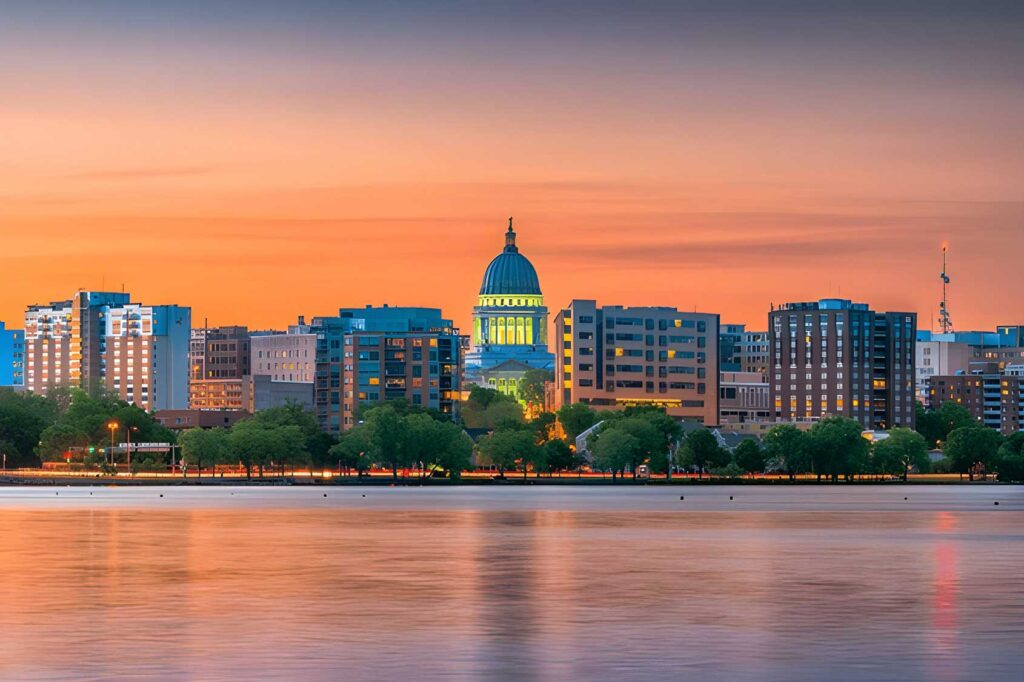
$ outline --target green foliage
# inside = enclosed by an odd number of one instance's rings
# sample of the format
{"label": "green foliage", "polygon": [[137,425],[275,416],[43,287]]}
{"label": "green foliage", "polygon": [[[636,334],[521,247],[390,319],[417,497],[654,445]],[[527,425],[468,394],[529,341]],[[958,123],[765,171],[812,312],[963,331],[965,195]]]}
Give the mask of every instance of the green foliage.
{"label": "green foliage", "polygon": [[533,429],[537,442],[543,442],[547,441],[553,437],[556,417],[554,413],[548,412],[542,412],[529,422],[529,426]]}
{"label": "green foliage", "polygon": [[546,457],[548,470],[554,472],[559,472],[571,469],[576,465],[576,460],[573,452],[569,445],[566,441],[559,439],[552,439],[544,443],[543,447],[546,451]]}
{"label": "green foliage", "polygon": [[528,462],[533,461],[535,455],[533,451],[538,447],[535,443],[532,432],[516,429],[497,430],[481,439],[477,444],[477,449],[485,460],[496,467],[502,475],[507,471],[515,469],[517,461]]}
{"label": "green foliage", "polygon": [[1024,482],[1024,432],[1016,432],[1008,437],[998,450],[997,455],[993,464],[997,472],[1000,481],[1015,482]]}
{"label": "green foliage", "polygon": [[730,461],[729,463],[723,466],[712,469],[711,472],[714,476],[722,478],[735,479],[740,478],[747,472],[735,462]]}
{"label": "green foliage", "polygon": [[529,406],[532,411],[537,409],[543,405],[545,396],[545,385],[549,382],[553,380],[553,372],[548,370],[538,369],[530,369],[525,372],[519,382],[517,388],[518,398]]}
{"label": "green foliage", "polygon": [[347,469],[355,469],[360,477],[372,467],[370,430],[365,424],[359,425],[344,433],[336,444],[330,448],[329,455],[332,460],[339,462],[341,467]]}
{"label": "green foliage", "polygon": [[765,452],[755,438],[748,438],[741,441],[737,446],[733,454],[735,463],[743,472],[754,473],[759,473],[765,471],[766,459]]}
{"label": "green foliage", "polygon": [[943,446],[943,452],[950,461],[951,469],[958,474],[968,473],[973,481],[974,471],[979,466],[990,469],[1003,440],[999,433],[991,429],[975,424],[957,428],[950,432]]}
{"label": "green foliage", "polygon": [[585,404],[578,403],[561,406],[557,413],[558,420],[566,434],[569,443],[574,444],[578,436],[597,422],[597,412]]}
{"label": "green foliage", "polygon": [[173,443],[175,439],[173,432],[161,425],[142,409],[119,400],[113,395],[98,391],[91,395],[77,388],[57,392],[58,398],[45,398],[52,402],[54,418],[39,436],[38,455],[45,461],[62,461],[65,453],[71,447],[83,448],[91,445],[104,448],[110,445],[111,433],[108,424],[116,424],[113,434],[116,443],[125,442],[130,432],[132,442],[162,442]]}
{"label": "green foliage", "polygon": [[946,401],[937,409],[926,409],[918,402],[915,407],[916,415],[916,430],[924,437],[929,448],[938,446],[938,444],[946,440],[949,434],[956,429],[979,425],[976,419],[972,418],[968,410],[961,405],[953,401]]}
{"label": "green foliage", "polygon": [[825,476],[835,481],[841,476],[849,478],[868,469],[869,461],[870,444],[863,436],[863,428],[858,421],[840,416],[834,416],[823,419],[815,424],[808,433],[808,448],[811,459],[812,471],[820,477]]}
{"label": "green foliage", "polygon": [[810,470],[811,466],[808,438],[807,434],[791,424],[781,424],[772,427],[764,437],[764,448],[767,461],[765,467],[772,467],[785,473],[791,477]]}
{"label": "green foliage", "polygon": [[462,420],[467,427],[493,429],[522,424],[524,420],[522,406],[513,398],[493,389],[477,386],[471,389],[469,398],[462,406]]}
{"label": "green foliage", "polygon": [[706,471],[725,466],[729,463],[731,458],[729,453],[719,445],[718,441],[709,430],[702,428],[688,433],[678,454],[680,466],[691,470],[695,470],[702,474]]}
{"label": "green foliage", "polygon": [[614,479],[617,473],[621,472],[641,455],[643,451],[642,445],[639,439],[624,429],[608,429],[601,432],[590,447],[595,468],[604,471],[611,471]]}
{"label": "green foliage", "polygon": [[927,472],[930,468],[927,443],[924,436],[916,431],[905,428],[894,428],[889,433],[888,438],[875,442],[872,448],[872,467],[876,473],[902,477],[905,481],[911,468],[915,468],[922,473]]}
{"label": "green foliage", "polygon": [[194,428],[181,433],[178,438],[178,443],[181,447],[182,461],[186,464],[197,467],[200,473],[202,468],[214,466],[219,463],[226,463],[231,461],[231,450],[228,430],[223,428],[216,428],[208,429]]}
{"label": "green foliage", "polygon": [[36,465],[38,461],[34,451],[44,430],[55,420],[57,409],[55,402],[29,393],[19,392],[4,388],[0,390],[0,453],[7,454],[7,466],[12,468]]}

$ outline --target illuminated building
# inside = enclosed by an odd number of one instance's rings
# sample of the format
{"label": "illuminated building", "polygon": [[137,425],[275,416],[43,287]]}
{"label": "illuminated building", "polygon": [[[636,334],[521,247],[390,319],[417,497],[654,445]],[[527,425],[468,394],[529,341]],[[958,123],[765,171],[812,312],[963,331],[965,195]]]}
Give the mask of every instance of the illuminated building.
{"label": "illuminated building", "polygon": [[41,305],[31,305],[26,310],[24,320],[24,342],[25,362],[24,385],[26,390],[43,395],[52,388],[70,384],[70,368],[71,312],[72,301],[68,300]]}
{"label": "illuminated building", "polygon": [[19,329],[6,329],[5,323],[0,320],[0,387],[22,387],[24,383],[24,331]]}
{"label": "illuminated building", "polygon": [[747,331],[743,324],[727,324],[722,326],[719,339],[721,372],[755,372],[768,373],[768,333],[764,331]]}
{"label": "illuminated building", "polygon": [[412,404],[457,417],[461,370],[461,337],[451,320],[443,318],[440,309],[391,306],[340,309],[337,317],[315,317],[309,331],[316,335],[316,376],[314,386],[315,413],[322,429],[335,434],[356,425],[361,407],[395,399],[404,399]]}
{"label": "illuminated building", "polygon": [[838,415],[856,419],[867,429],[887,429],[898,426],[913,428],[915,416],[914,402],[916,314],[905,312],[875,312],[865,304],[839,299],[823,299],[816,302],[789,303],[771,311],[768,319],[772,362],[770,383],[773,416],[777,420],[788,421]]}
{"label": "illuminated building", "polygon": [[25,314],[25,386],[27,390],[42,394],[57,386],[75,386],[87,389],[105,388],[114,392],[122,399],[149,410],[186,407],[188,403],[190,309],[177,306],[146,306],[131,303],[128,293],[78,291],[72,300],[29,306]]}
{"label": "illuminated building", "polygon": [[189,357],[189,405],[191,409],[219,409],[238,410],[243,409],[243,380],[250,372],[250,333],[246,326],[223,326],[214,328],[204,327],[191,330]]}
{"label": "illuminated building", "polygon": [[506,377],[502,387],[495,383],[492,387],[514,396],[514,387],[523,374],[531,368],[554,370],[554,356],[548,349],[548,315],[536,270],[530,261],[520,253],[510,218],[504,249],[490,263],[485,271],[473,315],[472,349],[465,356],[466,382],[488,386],[481,373],[501,365],[507,369],[518,368],[518,376]]}
{"label": "illuminated building", "polygon": [[105,348],[101,362],[102,378],[107,389],[114,392],[123,400],[135,404],[148,411],[167,409],[184,409],[188,404],[188,381],[189,373],[188,356],[191,326],[191,309],[174,305],[150,306],[132,303],[115,308],[110,308],[106,315]]}
{"label": "illuminated building", "polygon": [[645,307],[597,306],[594,300],[574,300],[555,318],[556,335],[561,345],[560,390],[556,390],[559,405],[582,402],[598,409],[617,409],[634,405],[651,405],[665,408],[668,414],[710,425],[718,423],[719,397],[719,316],[715,314],[682,312],[672,307]]}

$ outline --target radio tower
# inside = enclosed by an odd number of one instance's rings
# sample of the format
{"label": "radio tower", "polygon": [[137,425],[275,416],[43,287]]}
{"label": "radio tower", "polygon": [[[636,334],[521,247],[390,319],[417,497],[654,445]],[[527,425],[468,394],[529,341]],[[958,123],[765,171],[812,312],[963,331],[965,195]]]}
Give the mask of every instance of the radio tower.
{"label": "radio tower", "polygon": [[943,259],[943,267],[940,277],[942,281],[942,299],[939,305],[939,316],[938,320],[942,333],[951,333],[953,330],[953,325],[947,305],[947,288],[950,282],[950,279],[946,271],[946,257],[947,247],[944,245],[942,249]]}

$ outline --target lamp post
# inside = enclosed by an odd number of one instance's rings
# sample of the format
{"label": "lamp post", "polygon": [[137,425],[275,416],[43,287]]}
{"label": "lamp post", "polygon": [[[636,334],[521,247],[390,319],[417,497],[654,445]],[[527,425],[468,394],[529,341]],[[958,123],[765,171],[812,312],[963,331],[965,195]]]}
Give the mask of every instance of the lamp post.
{"label": "lamp post", "polygon": [[131,437],[131,431],[138,431],[138,426],[131,426],[126,429],[127,441],[127,462],[130,475],[131,473],[131,448],[132,444]]}
{"label": "lamp post", "polygon": [[114,451],[115,434],[119,423],[112,421],[107,424],[108,429],[110,430],[111,440],[110,450],[108,460],[109,458],[109,464],[113,465]]}

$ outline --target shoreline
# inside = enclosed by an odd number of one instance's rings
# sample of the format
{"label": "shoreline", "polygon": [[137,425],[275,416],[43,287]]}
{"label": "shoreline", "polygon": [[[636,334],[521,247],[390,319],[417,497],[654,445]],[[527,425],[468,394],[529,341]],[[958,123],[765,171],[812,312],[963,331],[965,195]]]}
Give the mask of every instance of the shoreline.
{"label": "shoreline", "polygon": [[249,487],[336,487],[359,486],[394,487],[541,486],[568,487],[700,487],[715,486],[736,487],[759,486],[779,487],[808,486],[832,488],[905,485],[924,486],[946,485],[983,486],[1013,485],[992,479],[971,481],[954,477],[913,476],[906,480],[859,479],[851,481],[818,481],[813,475],[794,480],[759,477],[750,479],[688,478],[637,480],[629,478],[615,480],[593,476],[585,477],[534,477],[508,476],[504,478],[474,476],[453,480],[448,479],[401,477],[395,479],[390,476],[377,475],[360,478],[352,477],[300,475],[254,478],[209,476],[187,478],[164,476],[108,476],[8,474],[0,476],[0,488],[63,486],[68,487],[145,487],[149,486],[192,487],[244,486]]}

